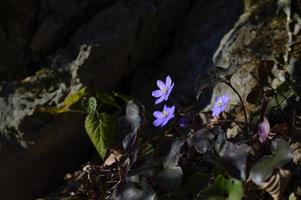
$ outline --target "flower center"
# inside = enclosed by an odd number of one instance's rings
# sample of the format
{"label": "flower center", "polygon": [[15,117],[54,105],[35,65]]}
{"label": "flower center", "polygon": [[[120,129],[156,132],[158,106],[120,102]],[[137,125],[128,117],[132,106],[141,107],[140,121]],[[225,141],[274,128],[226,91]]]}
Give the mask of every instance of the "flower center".
{"label": "flower center", "polygon": [[168,116],[168,113],[164,110],[163,112],[163,116],[166,117]]}
{"label": "flower center", "polygon": [[165,86],[162,90],[162,91],[165,95],[167,91],[167,88]]}
{"label": "flower center", "polygon": [[222,101],[218,101],[217,103],[218,107],[220,107],[224,104],[223,103]]}

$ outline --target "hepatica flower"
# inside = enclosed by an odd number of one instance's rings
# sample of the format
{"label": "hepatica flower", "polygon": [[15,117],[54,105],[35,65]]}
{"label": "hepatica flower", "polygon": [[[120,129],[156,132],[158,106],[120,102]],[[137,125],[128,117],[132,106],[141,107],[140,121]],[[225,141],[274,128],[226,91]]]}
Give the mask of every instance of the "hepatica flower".
{"label": "hepatica flower", "polygon": [[159,90],[156,90],[152,92],[152,96],[158,99],[155,102],[155,104],[158,104],[162,102],[167,100],[174,86],[174,84],[171,79],[169,75],[168,77],[167,75],[165,83],[163,81],[159,80],[157,80],[157,85],[159,88]]}
{"label": "hepatica flower", "polygon": [[220,96],[216,98],[212,111],[212,115],[213,117],[217,117],[220,113],[224,111],[230,99],[230,97],[226,94],[224,95],[220,97]]}
{"label": "hepatica flower", "polygon": [[259,141],[262,143],[266,141],[269,135],[270,131],[270,124],[267,118],[265,117],[263,117],[263,121],[258,124],[258,131],[259,137]]}
{"label": "hepatica flower", "polygon": [[174,116],[175,106],[167,107],[169,106],[165,105],[164,106],[162,113],[161,111],[155,111],[153,114],[153,115],[156,119],[153,123],[153,125],[157,127],[160,126],[162,127],[166,125]]}

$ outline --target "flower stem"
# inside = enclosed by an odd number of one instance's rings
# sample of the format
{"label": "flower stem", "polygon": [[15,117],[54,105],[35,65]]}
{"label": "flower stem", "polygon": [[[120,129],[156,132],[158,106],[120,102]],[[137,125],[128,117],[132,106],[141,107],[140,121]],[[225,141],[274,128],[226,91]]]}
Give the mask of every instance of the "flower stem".
{"label": "flower stem", "polygon": [[238,96],[243,108],[244,114],[246,124],[246,128],[248,132],[249,130],[249,126],[248,119],[244,103],[242,98],[238,92],[232,85],[230,82],[224,80],[221,82],[223,82],[229,86],[236,94]]}

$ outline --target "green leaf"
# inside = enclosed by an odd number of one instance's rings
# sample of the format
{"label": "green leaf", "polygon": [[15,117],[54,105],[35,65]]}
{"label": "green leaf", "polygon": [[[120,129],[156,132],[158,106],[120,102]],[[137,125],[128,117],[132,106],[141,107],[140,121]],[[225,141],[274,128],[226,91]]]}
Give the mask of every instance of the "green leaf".
{"label": "green leaf", "polygon": [[77,92],[67,96],[64,101],[62,106],[58,107],[39,107],[38,106],[37,111],[42,112],[46,112],[54,114],[56,114],[68,112],[70,111],[70,107],[79,101],[86,93],[86,88],[84,87],[77,91]]}
{"label": "green leaf", "polygon": [[108,150],[110,146],[111,140],[114,135],[116,131],[116,124],[114,118],[110,115],[106,113],[102,113],[100,114],[97,112],[93,113],[90,113],[86,118],[85,123],[85,127],[86,131],[90,138],[94,146],[102,159],[104,159]]}
{"label": "green leaf", "polygon": [[87,101],[86,103],[85,101],[85,108],[88,114],[92,114],[96,112],[97,108],[97,101],[94,97],[90,97]]}
{"label": "green leaf", "polygon": [[35,109],[37,110],[35,111],[40,112],[44,112],[53,114],[57,114],[64,113],[70,111],[69,108],[63,107],[39,107]]}
{"label": "green leaf", "polygon": [[243,194],[244,194],[242,182],[236,179],[230,178],[231,179],[227,179],[222,175],[218,175],[215,179],[213,184],[209,187],[204,190],[204,192],[206,199],[211,200],[220,200],[218,199],[225,200],[240,200],[243,198]]}
{"label": "green leaf", "polygon": [[84,87],[80,89],[80,90],[73,94],[67,96],[64,101],[64,107],[65,107],[69,108],[80,100],[83,95],[85,95],[86,88]]}
{"label": "green leaf", "polygon": [[116,198],[113,199],[128,200],[154,200],[158,198],[156,198],[156,194],[154,191],[152,187],[149,183],[145,178],[142,178],[138,183],[134,183],[129,181],[128,183],[122,183],[117,187],[117,191],[115,193]]}

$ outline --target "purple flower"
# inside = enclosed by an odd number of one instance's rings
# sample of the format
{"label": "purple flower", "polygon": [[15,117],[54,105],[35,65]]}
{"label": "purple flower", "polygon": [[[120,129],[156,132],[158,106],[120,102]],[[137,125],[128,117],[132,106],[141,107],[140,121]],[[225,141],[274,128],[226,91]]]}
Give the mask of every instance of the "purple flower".
{"label": "purple flower", "polygon": [[174,116],[175,106],[169,107],[166,105],[165,104],[162,112],[158,111],[155,111],[153,114],[153,115],[156,119],[153,123],[153,125],[157,127],[161,125],[161,127],[162,127],[168,123]]}
{"label": "purple flower", "polygon": [[258,131],[259,137],[259,141],[262,143],[266,141],[269,135],[270,131],[270,124],[267,118],[265,117],[263,117],[263,121],[258,124]]}
{"label": "purple flower", "polygon": [[215,100],[215,101],[212,111],[212,115],[213,117],[217,117],[220,113],[224,111],[230,99],[230,97],[226,94],[221,97],[217,97]]}
{"label": "purple flower", "polygon": [[189,120],[186,118],[183,117],[179,119],[178,124],[180,127],[184,129],[188,127],[189,123]]}
{"label": "purple flower", "polygon": [[159,80],[157,80],[157,85],[159,88],[159,90],[156,90],[152,92],[152,96],[156,98],[158,98],[155,102],[155,104],[158,104],[162,102],[167,100],[174,86],[174,84],[171,79],[169,75],[168,77],[167,75],[165,83],[163,81]]}

